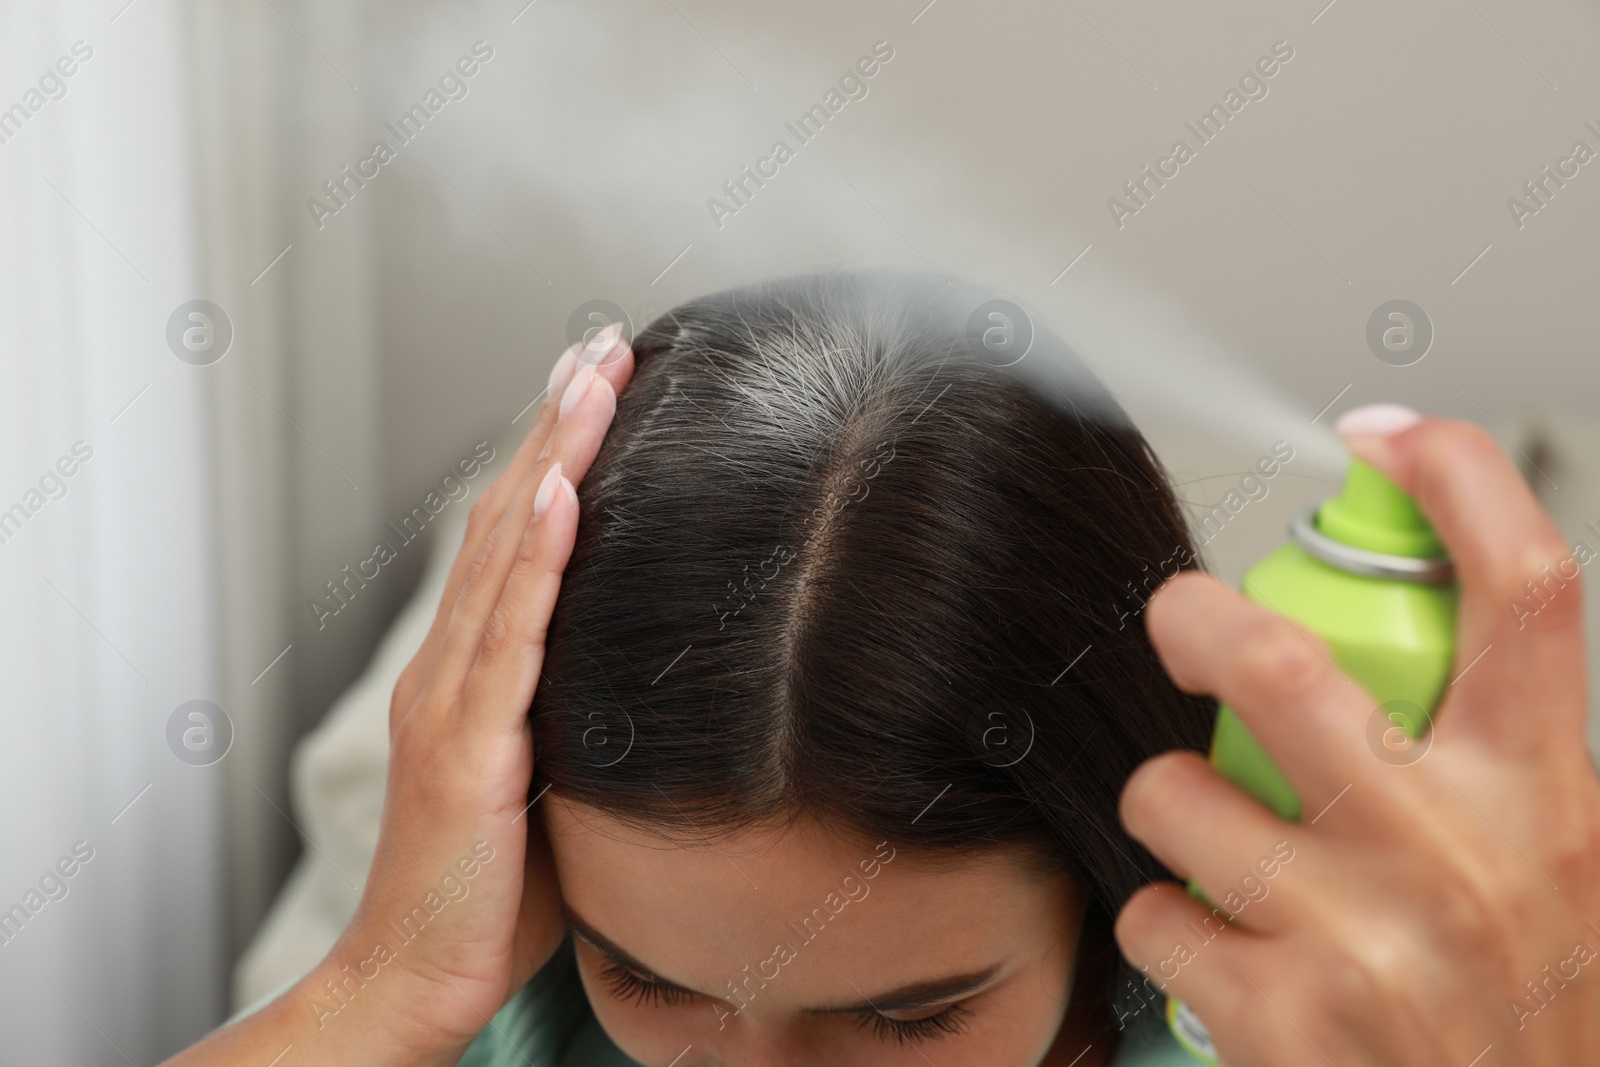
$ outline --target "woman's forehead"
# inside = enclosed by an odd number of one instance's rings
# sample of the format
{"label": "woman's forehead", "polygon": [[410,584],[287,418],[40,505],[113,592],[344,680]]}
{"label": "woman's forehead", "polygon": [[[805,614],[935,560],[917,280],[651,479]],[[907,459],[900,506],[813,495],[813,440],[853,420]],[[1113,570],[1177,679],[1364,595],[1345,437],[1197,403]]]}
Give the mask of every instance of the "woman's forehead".
{"label": "woman's forehead", "polygon": [[587,807],[555,798],[546,815],[565,903],[589,926],[662,977],[709,992],[787,947],[797,996],[809,985],[822,1003],[835,994],[838,974],[899,972],[913,979],[929,974],[981,969],[1032,950],[1042,929],[1058,928],[1069,937],[1076,920],[1076,897],[1066,879],[1040,880],[1019,856],[999,852],[976,855],[959,865],[925,863],[884,841],[870,843],[807,821],[694,840],[651,834]]}

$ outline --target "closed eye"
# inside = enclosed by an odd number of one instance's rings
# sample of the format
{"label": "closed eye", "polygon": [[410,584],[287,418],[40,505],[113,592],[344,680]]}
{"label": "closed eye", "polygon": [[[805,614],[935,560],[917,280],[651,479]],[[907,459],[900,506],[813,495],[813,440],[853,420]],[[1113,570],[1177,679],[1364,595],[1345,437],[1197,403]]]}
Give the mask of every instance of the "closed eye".
{"label": "closed eye", "polygon": [[697,995],[680,987],[649,978],[617,963],[608,961],[601,967],[600,976],[612,994],[618,999],[656,1006],[669,1006],[689,1002]]}
{"label": "closed eye", "polygon": [[[876,1011],[861,1012],[856,1017],[858,1027],[870,1026],[878,1038],[908,1044],[966,1032],[969,1010],[959,1005],[953,1005],[929,1016],[908,1020],[895,1019]],[[599,973],[613,996],[623,1000],[657,1007],[679,1005],[691,1001],[698,995],[677,986],[655,980],[613,962],[606,962]]]}
{"label": "closed eye", "polygon": [[[990,988],[1001,969],[1000,963],[981,970],[908,985],[855,1005],[803,1009],[803,1014],[818,1016],[835,1015],[854,1019],[859,1027],[871,1026],[879,1039],[910,1043],[967,1032],[971,1010],[955,1002]],[[707,996],[652,974],[620,948],[567,909],[567,920],[577,938],[601,957],[599,976],[614,999],[659,1007],[683,1005]],[[942,1002],[950,1005],[929,1015],[910,1019],[898,1019],[886,1013],[922,1010]]]}
{"label": "closed eye", "polygon": [[936,1039],[966,1032],[967,1028],[966,1017],[972,1013],[957,1003],[932,1015],[912,1020],[897,1020],[876,1011],[870,1011],[857,1016],[859,1026],[871,1025],[876,1035],[885,1040],[894,1040],[900,1044],[910,1044],[918,1040]]}

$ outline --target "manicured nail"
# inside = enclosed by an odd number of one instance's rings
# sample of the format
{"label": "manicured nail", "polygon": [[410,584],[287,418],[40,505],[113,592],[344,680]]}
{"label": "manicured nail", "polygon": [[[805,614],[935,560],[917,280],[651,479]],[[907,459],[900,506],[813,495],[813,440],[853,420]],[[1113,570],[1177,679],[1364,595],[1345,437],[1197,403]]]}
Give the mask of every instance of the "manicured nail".
{"label": "manicured nail", "polygon": [[581,343],[574,343],[558,359],[552,369],[548,383],[547,396],[558,396],[569,382],[576,366],[579,351],[582,347]]}
{"label": "manicured nail", "polygon": [[565,494],[569,499],[573,507],[576,509],[578,505],[578,499],[575,488],[571,482],[564,474],[560,480]]}
{"label": "manicured nail", "polygon": [[591,385],[596,373],[596,365],[583,360],[562,395],[558,413],[558,420],[566,417],[579,404]]}
{"label": "manicured nail", "polygon": [[1336,421],[1334,429],[1343,437],[1388,437],[1409,428],[1422,420],[1422,416],[1411,408],[1391,403],[1378,403],[1359,407],[1347,412]]}
{"label": "manicured nail", "polygon": [[604,361],[616,344],[621,332],[622,326],[621,322],[613,322],[597,333],[585,347],[583,358],[588,362],[598,365]]}
{"label": "manicured nail", "polygon": [[535,496],[533,517],[535,521],[543,517],[553,501],[555,492],[558,485],[566,481],[561,472],[561,465],[558,460],[550,468],[540,484]]}

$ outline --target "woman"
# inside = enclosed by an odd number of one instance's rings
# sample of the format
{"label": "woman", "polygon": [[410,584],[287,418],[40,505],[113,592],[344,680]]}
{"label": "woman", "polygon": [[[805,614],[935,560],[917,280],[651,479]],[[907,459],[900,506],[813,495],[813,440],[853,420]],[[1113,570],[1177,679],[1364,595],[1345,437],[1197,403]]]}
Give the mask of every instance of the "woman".
{"label": "woman", "polygon": [[[1345,423],[1353,448],[1415,494],[1456,556],[1463,579],[1462,656],[1498,642],[1440,710],[1430,757],[1401,774],[1364,749],[1367,706],[1302,633],[1199,575],[1179,575],[1137,612],[1164,564],[1194,557],[1180,517],[1145,443],[1057,341],[1044,335],[1016,368],[997,367],[964,337],[972,293],[882,276],[818,276],[727,292],[677,308],[628,345],[611,333],[584,359],[562,357],[541,416],[506,474],[477,504],[433,629],[394,691],[390,782],[379,845],[358,913],[327,960],[286,994],[174,1062],[478,1063],[1147,1065],[1185,1062],[1162,1029],[1160,988],[1196,1009],[1232,1067],[1326,1058],[1335,1063],[1595,1062],[1600,986],[1573,943],[1600,946],[1600,794],[1582,747],[1583,693],[1575,588],[1553,598],[1526,632],[1511,633],[1501,596],[1566,551],[1494,445],[1468,427],[1381,411]],[[1211,695],[1235,707],[1321,818],[1287,825],[1221,781],[1201,758],[1213,708]],[[1165,871],[1223,890],[1273,856],[1274,889],[1172,970],[1173,945],[1210,916]],[[1558,968],[1548,999],[1531,996],[1545,962]],[[1539,731],[1507,727],[1521,707],[1539,716]]]}

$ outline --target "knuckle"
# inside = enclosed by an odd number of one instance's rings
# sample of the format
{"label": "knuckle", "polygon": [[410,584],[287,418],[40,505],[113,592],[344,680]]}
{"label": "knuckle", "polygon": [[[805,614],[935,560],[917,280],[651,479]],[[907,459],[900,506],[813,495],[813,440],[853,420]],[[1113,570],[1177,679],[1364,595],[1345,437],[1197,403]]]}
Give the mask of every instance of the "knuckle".
{"label": "knuckle", "polygon": [[1546,530],[1528,540],[1508,560],[1516,576],[1536,584],[1552,575],[1563,581],[1568,580],[1563,573],[1562,565],[1568,555],[1567,546],[1554,530]]}
{"label": "knuckle", "polygon": [[412,765],[429,752],[433,742],[432,724],[425,721],[426,715],[404,715],[398,722],[391,742],[392,760],[397,765]]}
{"label": "knuckle", "polygon": [[392,738],[395,729],[416,704],[422,691],[425,676],[423,668],[415,657],[401,672],[392,690],[389,711],[389,720]]}
{"label": "knuckle", "polygon": [[1309,638],[1286,620],[1270,616],[1261,620],[1242,636],[1235,657],[1233,679],[1241,691],[1253,691],[1280,700],[1303,696],[1324,681],[1327,666]]}
{"label": "knuckle", "polygon": [[539,638],[537,627],[530,625],[517,600],[509,598],[503,600],[490,615],[482,638],[481,659],[493,660],[509,654],[526,657],[537,646]]}
{"label": "knuckle", "polygon": [[[1538,914],[1518,914],[1527,898],[1524,869],[1505,862],[1501,855],[1487,857],[1441,849],[1431,865],[1437,874],[1418,887],[1423,894],[1419,900],[1429,915],[1429,940],[1473,945],[1473,967],[1486,974],[1513,974],[1521,970],[1519,943],[1526,944],[1528,932],[1540,926]],[[1403,984],[1421,980],[1415,970],[1391,976]],[[1407,954],[1414,959],[1427,953],[1413,950]]]}
{"label": "knuckle", "polygon": [[486,625],[481,644],[480,660],[492,660],[515,648],[516,642],[512,639],[503,610],[498,608],[491,613]]}
{"label": "knuckle", "polygon": [[499,524],[487,532],[468,570],[463,588],[463,595],[480,584],[498,554],[500,541],[503,535]]}
{"label": "knuckle", "polygon": [[391,696],[389,715],[391,726],[397,724],[404,718],[412,703],[411,691],[401,684],[397,684]]}
{"label": "knuckle", "polygon": [[542,568],[540,564],[544,554],[539,534],[539,526],[531,520],[521,533],[513,568],[513,577],[527,580],[535,577]]}
{"label": "knuckle", "polygon": [[1370,1018],[1387,1012],[1401,998],[1406,996],[1415,978],[1406,948],[1407,942],[1397,936],[1385,936],[1371,930],[1354,932],[1346,941],[1342,952],[1330,954],[1317,969],[1317,985],[1313,999],[1320,1001],[1336,1016],[1347,1018]]}
{"label": "knuckle", "polygon": [[1489,577],[1495,592],[1511,610],[1507,619],[1515,619],[1515,629],[1523,629],[1536,616],[1541,627],[1571,627],[1582,624],[1584,597],[1582,562],[1553,529],[1503,556]]}
{"label": "knuckle", "polygon": [[1475,871],[1457,862],[1458,871],[1454,878],[1434,880],[1434,887],[1427,898],[1436,920],[1456,943],[1474,944],[1485,950],[1493,943],[1495,933],[1504,925],[1505,902],[1512,898],[1499,883],[1504,879],[1489,867]]}
{"label": "knuckle", "polygon": [[400,673],[393,688],[391,698],[391,707],[402,712],[409,706],[417,688],[416,678],[418,669],[414,659]]}
{"label": "knuckle", "polygon": [[490,617],[484,640],[485,654],[495,655],[510,651],[523,655],[542,644],[548,624],[548,619],[539,617],[533,610],[535,600],[533,593],[545,572],[534,531],[530,526],[513,561],[500,599]]}
{"label": "knuckle", "polygon": [[502,508],[502,499],[503,491],[497,482],[475,500],[469,509],[465,544],[480,543],[494,527]]}
{"label": "knuckle", "polygon": [[1583,582],[1580,562],[1555,531],[1551,530],[1530,541],[1508,557],[1497,570],[1493,581],[1514,606],[1533,611],[1546,621],[1550,618],[1578,619],[1581,615]]}

